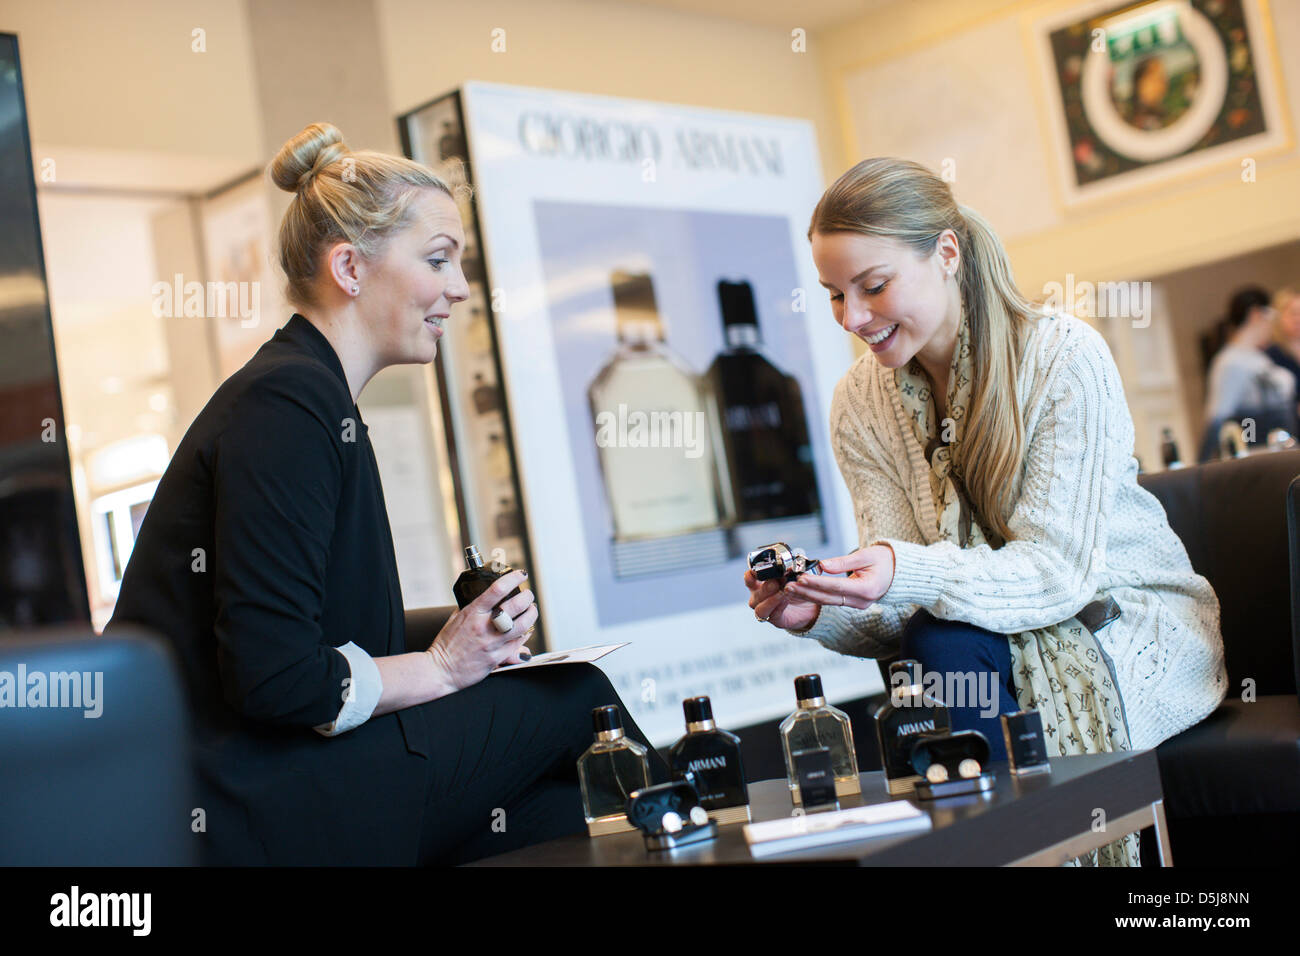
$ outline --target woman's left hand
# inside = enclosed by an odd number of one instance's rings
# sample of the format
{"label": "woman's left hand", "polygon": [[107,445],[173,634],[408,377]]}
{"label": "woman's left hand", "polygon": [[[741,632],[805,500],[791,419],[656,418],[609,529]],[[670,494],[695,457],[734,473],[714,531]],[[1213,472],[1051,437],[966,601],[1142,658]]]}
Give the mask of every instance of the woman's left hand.
{"label": "woman's left hand", "polygon": [[[887,545],[875,545],[859,549],[845,556],[820,560],[820,567],[826,574],[805,573],[784,588],[798,597],[825,606],[845,606],[864,609],[884,597],[892,583],[895,565],[893,549]],[[847,577],[833,576],[846,573]]]}

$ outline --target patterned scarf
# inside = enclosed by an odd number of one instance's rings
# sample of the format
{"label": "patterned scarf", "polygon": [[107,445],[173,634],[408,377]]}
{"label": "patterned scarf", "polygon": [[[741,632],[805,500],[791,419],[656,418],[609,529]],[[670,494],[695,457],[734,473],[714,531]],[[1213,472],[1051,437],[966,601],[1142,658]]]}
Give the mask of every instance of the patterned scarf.
{"label": "patterned scarf", "polygon": [[[1116,690],[1093,633],[1074,617],[1058,624],[1008,636],[1018,707],[1039,710],[1050,749],[1054,743],[1061,756],[1131,749]],[[985,529],[969,504],[960,470],[953,467],[953,457],[963,438],[965,418],[971,397],[972,353],[967,322],[963,316],[952,363],[948,393],[948,418],[938,423],[928,378],[916,358],[893,373],[899,396],[930,466],[929,481],[936,512],[938,537],[964,548],[990,543],[995,548],[1003,544],[997,535]],[[1097,866],[1139,866],[1138,833],[1132,833],[1075,859],[1066,865]]]}

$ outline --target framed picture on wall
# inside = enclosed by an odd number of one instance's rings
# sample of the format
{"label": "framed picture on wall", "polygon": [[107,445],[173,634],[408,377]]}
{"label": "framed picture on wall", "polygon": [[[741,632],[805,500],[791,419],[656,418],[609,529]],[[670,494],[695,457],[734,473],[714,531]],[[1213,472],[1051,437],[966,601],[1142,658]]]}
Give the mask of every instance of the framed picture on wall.
{"label": "framed picture on wall", "polygon": [[1251,175],[1259,153],[1287,144],[1267,0],[1144,0],[1138,4],[1103,0],[1071,7],[1038,21],[1036,30],[1051,127],[1065,200],[1071,205],[1224,163],[1241,164],[1243,175]]}

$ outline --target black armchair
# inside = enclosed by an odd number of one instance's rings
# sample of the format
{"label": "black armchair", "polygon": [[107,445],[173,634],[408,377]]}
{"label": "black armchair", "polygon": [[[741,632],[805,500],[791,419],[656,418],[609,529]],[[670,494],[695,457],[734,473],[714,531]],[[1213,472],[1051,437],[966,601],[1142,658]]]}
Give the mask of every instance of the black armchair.
{"label": "black armchair", "polygon": [[[0,720],[0,864],[50,866],[184,866],[198,863],[197,841],[192,835],[192,814],[195,807],[187,704],[169,649],[161,641],[141,631],[121,628],[113,638],[101,638],[86,630],[36,631],[0,640],[0,670],[16,677],[20,673],[95,675],[97,702],[91,708],[80,685],[81,707],[2,707]],[[71,692],[71,677],[62,686]]]}
{"label": "black armchair", "polygon": [[1197,572],[1208,578],[1219,599],[1229,685],[1228,697],[1213,715],[1157,747],[1174,863],[1181,866],[1291,864],[1300,848],[1300,700],[1297,696],[1300,658],[1300,525],[1300,452],[1265,453],[1142,477],[1141,484],[1161,501]]}

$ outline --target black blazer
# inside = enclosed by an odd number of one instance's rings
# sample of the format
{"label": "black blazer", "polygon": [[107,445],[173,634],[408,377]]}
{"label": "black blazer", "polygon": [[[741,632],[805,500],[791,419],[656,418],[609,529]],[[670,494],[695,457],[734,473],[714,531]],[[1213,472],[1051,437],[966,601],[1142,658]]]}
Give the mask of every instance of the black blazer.
{"label": "black blazer", "polygon": [[135,543],[108,631],[121,621],[143,625],[169,638],[179,657],[192,704],[201,803],[206,830],[195,834],[212,863],[413,863],[416,859],[429,753],[427,726],[416,708],[375,717],[355,729],[327,739],[311,728],[334,720],[342,704],[349,664],[334,648],[353,641],[374,657],[406,652],[404,620],[395,556],[376,460],[339,360],[327,340],[308,320],[296,313],[244,367],[223,383],[190,427],[161,479]]}

